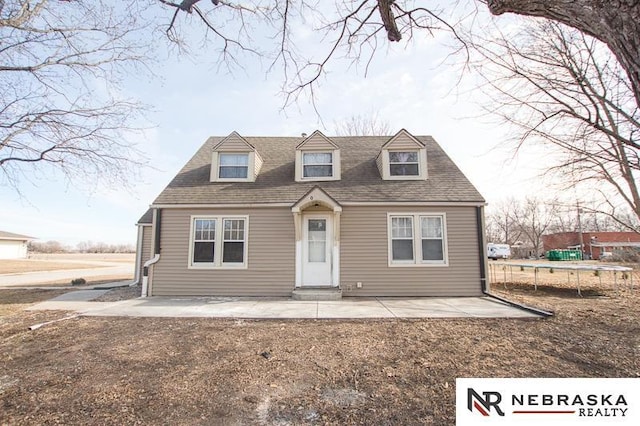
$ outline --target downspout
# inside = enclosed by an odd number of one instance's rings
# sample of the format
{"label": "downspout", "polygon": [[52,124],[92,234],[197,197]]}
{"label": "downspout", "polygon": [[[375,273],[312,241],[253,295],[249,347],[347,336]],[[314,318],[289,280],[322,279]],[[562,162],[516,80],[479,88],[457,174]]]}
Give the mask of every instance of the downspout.
{"label": "downspout", "polygon": [[486,267],[485,261],[486,257],[486,247],[484,239],[483,218],[482,206],[477,206],[476,209],[477,236],[479,257],[480,275],[480,279],[481,289],[483,293],[488,294]]}
{"label": "downspout", "polygon": [[154,209],[154,217],[153,224],[155,225],[154,230],[155,231],[154,238],[154,256],[144,264],[143,269],[142,288],[141,293],[141,297],[148,297],[148,283],[149,267],[159,261],[160,257],[161,214],[161,209]]}
{"label": "downspout", "polygon": [[477,206],[476,211],[477,235],[480,272],[480,281],[482,293],[486,296],[490,298],[519,309],[547,318],[553,316],[553,313],[517,303],[501,297],[491,294],[488,290],[487,274],[485,261],[486,259],[486,247],[484,239],[484,227],[482,206]]}

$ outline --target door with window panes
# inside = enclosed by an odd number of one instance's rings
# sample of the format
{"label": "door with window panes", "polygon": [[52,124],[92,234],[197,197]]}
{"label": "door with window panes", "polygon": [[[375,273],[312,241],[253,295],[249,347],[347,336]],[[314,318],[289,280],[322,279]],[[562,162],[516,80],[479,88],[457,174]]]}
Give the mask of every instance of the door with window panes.
{"label": "door with window panes", "polygon": [[332,261],[333,239],[333,225],[332,216],[328,214],[304,215],[303,225],[302,258],[302,286],[330,286],[332,282]]}

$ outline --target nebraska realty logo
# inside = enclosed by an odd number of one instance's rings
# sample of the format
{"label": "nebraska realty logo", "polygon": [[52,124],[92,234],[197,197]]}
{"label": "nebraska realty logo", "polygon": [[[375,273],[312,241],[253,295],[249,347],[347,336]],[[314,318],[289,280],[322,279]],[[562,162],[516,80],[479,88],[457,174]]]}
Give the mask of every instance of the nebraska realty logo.
{"label": "nebraska realty logo", "polygon": [[456,424],[460,426],[484,424],[537,425],[544,421],[545,426],[556,425],[597,425],[608,424],[625,425],[640,425],[640,379],[498,379],[456,379]]}

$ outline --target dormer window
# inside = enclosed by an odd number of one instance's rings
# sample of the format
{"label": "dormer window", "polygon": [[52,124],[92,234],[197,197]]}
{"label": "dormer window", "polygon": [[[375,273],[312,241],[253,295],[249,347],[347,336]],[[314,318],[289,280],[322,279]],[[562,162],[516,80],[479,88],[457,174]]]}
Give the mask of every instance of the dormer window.
{"label": "dormer window", "polygon": [[233,153],[235,154],[220,153],[219,158],[219,179],[245,179],[248,177],[249,159],[249,153]]}
{"label": "dormer window", "polygon": [[397,151],[399,152],[389,151],[389,164],[390,176],[419,176],[419,160],[418,151]]}
{"label": "dormer window", "polygon": [[306,138],[296,147],[295,172],[295,178],[296,182],[316,181],[325,181],[340,180],[341,176],[340,165],[340,149],[333,141],[325,136],[320,131],[316,131]]}
{"label": "dormer window", "polygon": [[236,132],[232,133],[214,146],[212,152],[210,176],[210,182],[254,182],[259,174],[263,161],[257,150]]}
{"label": "dormer window", "polygon": [[385,143],[382,147],[376,161],[381,176],[383,180],[425,180],[428,178],[427,167],[427,150],[425,144],[403,129]]}
{"label": "dormer window", "polygon": [[332,152],[303,152],[303,178],[332,177],[333,175],[333,156]]}

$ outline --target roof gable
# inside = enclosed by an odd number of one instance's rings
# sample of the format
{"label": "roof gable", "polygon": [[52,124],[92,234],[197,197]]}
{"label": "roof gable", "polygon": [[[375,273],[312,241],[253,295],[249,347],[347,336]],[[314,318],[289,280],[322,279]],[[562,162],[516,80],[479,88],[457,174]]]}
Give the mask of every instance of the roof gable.
{"label": "roof gable", "polygon": [[306,149],[328,149],[330,150],[339,149],[337,145],[333,141],[318,130],[316,130],[309,136],[302,141],[296,148],[297,150]]}
{"label": "roof gable", "polygon": [[382,147],[382,150],[387,149],[418,149],[425,148],[424,144],[406,130],[402,128],[398,133],[390,138]]}
{"label": "roof gable", "polygon": [[252,145],[235,131],[233,132],[213,147],[213,151],[255,151],[255,147]]}
{"label": "roof gable", "polygon": [[335,212],[341,212],[342,208],[339,202],[332,197],[318,185],[316,185],[298,200],[292,207],[292,212],[297,213],[312,205],[321,205],[331,209]]}

